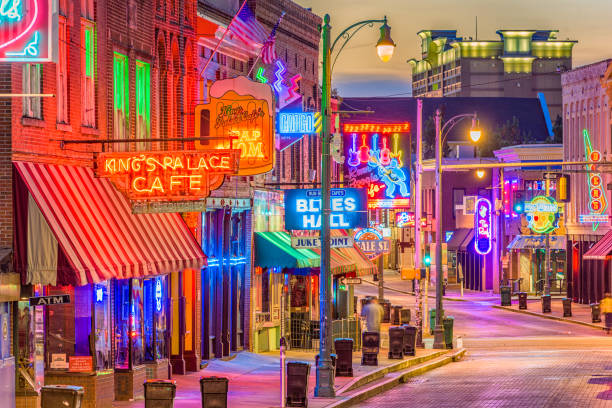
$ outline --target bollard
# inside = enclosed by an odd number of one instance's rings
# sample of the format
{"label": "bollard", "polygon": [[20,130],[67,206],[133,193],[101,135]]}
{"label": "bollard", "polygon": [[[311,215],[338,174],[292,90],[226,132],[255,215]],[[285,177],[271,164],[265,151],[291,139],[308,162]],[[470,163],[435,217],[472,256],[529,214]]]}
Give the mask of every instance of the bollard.
{"label": "bollard", "polygon": [[544,295],[541,297],[542,305],[542,313],[551,313],[551,296],[549,295]]}
{"label": "bollard", "polygon": [[368,331],[362,333],[362,356],[361,365],[365,365],[378,366],[378,356],[380,345],[380,334],[377,332],[366,332]]}
{"label": "bollard", "polygon": [[66,385],[46,385],[41,388],[41,408],[55,408],[59,407],[66,408],[80,408],[84,392],[83,387]]}
{"label": "bollard", "polygon": [[601,320],[601,315],[600,304],[598,303],[592,303],[591,305],[590,303],[592,318],[592,323],[599,323],[603,320]]}
{"label": "bollard", "polygon": [[518,293],[519,305],[519,309],[523,310],[527,310],[527,293],[525,292],[520,292]]}
{"label": "bollard", "polygon": [[228,379],[223,377],[201,377],[200,381],[200,385],[202,401],[202,408],[227,408]]}
{"label": "bollard", "polygon": [[336,376],[349,377],[353,377],[352,361],[353,339],[349,338],[338,338],[340,339],[335,339],[334,344],[335,349],[337,358],[336,359]]}
{"label": "bollard", "polygon": [[289,362],[287,365],[287,386],[286,407],[306,407],[308,403],[307,395],[310,369],[310,364],[305,362]]}
{"label": "bollard", "polygon": [[176,393],[176,382],[171,380],[164,380],[152,379],[147,381],[144,383],[145,403],[145,408],[173,408],[174,404],[174,400]]}
{"label": "bollard", "polygon": [[285,353],[286,341],[284,337],[280,337],[280,354],[281,376],[281,408],[285,408],[286,398],[286,372],[285,357]]}
{"label": "bollard", "polygon": [[563,316],[566,317],[572,317],[572,306],[571,308],[572,300],[569,298],[564,298],[562,299],[563,309]]}
{"label": "bollard", "polygon": [[511,287],[509,286],[502,286],[500,288],[501,302],[501,306],[511,306]]}

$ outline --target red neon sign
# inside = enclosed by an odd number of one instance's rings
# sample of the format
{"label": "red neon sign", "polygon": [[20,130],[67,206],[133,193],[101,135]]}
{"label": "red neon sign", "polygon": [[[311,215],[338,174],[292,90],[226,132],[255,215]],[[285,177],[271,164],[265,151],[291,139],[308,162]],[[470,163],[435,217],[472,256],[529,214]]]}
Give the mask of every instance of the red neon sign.
{"label": "red neon sign", "polygon": [[411,128],[410,123],[406,122],[407,123],[397,123],[375,124],[367,124],[363,123],[357,124],[344,124],[343,128],[345,133],[395,133],[410,132]]}
{"label": "red neon sign", "polygon": [[5,0],[0,3],[0,62],[49,62],[54,60],[54,47],[57,43],[57,32],[53,31],[54,21],[58,17],[53,13],[52,0]]}
{"label": "red neon sign", "polygon": [[216,184],[210,179],[219,176],[235,174],[238,168],[240,150],[210,150],[193,152],[132,152],[102,153],[98,155],[96,166],[96,176],[109,178],[118,189],[123,192],[132,200],[193,200],[207,197]]}

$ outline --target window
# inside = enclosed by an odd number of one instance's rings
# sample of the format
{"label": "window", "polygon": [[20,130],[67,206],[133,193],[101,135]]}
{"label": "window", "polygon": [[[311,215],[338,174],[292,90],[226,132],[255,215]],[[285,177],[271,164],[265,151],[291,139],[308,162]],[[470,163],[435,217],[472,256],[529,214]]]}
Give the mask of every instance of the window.
{"label": "window", "polygon": [[[136,101],[136,139],[149,139],[151,134],[150,117],[151,106],[150,95],[150,64],[136,60],[136,93],[135,97]],[[137,149],[144,150],[149,148],[150,142],[142,142],[137,145]]]}
{"label": "window", "polygon": [[116,140],[129,138],[129,82],[128,57],[116,52],[114,54],[113,77],[114,108],[113,109],[113,135]]}
{"label": "window", "polygon": [[144,314],[143,323],[144,327],[145,353],[144,357],[146,361],[155,361],[163,358],[167,355],[166,328],[167,330],[166,307],[167,276],[157,276],[159,277],[145,279],[143,285],[143,292]]}
{"label": "window", "polygon": [[89,127],[95,127],[95,111],[96,107],[95,102],[95,77],[94,79],[96,54],[95,45],[95,29],[93,23],[82,19],[81,28],[81,51],[82,83],[82,125]]}
{"label": "window", "polygon": [[68,59],[67,54],[68,50],[67,45],[68,40],[66,22],[66,17],[59,17],[58,33],[59,37],[58,50],[58,62],[56,66],[57,78],[57,93],[56,97],[57,103],[57,123],[69,123],[68,106],[68,65],[67,67]]}
{"label": "window", "polygon": [[115,368],[120,369],[130,369],[134,365],[138,365],[144,363],[143,334],[143,301],[142,282],[138,279],[124,279],[115,281]]}
{"label": "window", "polygon": [[[23,64],[23,76],[22,81],[24,94],[40,94],[41,90],[42,64]],[[40,96],[36,97],[23,97],[23,116],[33,118],[42,119],[41,98]]]}
{"label": "window", "polygon": [[94,0],[81,0],[81,16],[90,20],[94,20]]}
{"label": "window", "polygon": [[111,340],[110,326],[111,322],[110,295],[110,285],[108,280],[94,285],[94,314],[95,348],[96,366],[98,370],[104,370],[112,367]]}

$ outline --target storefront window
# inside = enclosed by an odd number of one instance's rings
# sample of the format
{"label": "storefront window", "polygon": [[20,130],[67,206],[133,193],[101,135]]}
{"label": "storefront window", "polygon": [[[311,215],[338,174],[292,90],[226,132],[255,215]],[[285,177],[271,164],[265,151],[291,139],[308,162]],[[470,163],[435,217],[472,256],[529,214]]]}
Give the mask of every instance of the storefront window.
{"label": "storefront window", "polygon": [[74,287],[74,310],[75,314],[74,323],[76,329],[75,331],[75,346],[74,355],[81,356],[86,356],[91,355],[90,339],[92,323],[91,321],[92,317],[92,285]]}
{"label": "storefront window", "polygon": [[130,321],[130,289],[129,280],[125,279],[116,281],[115,290],[115,347],[116,351],[115,358],[115,368],[122,369],[130,369],[129,358],[129,333],[130,329],[129,325]]}
{"label": "storefront window", "polygon": [[160,276],[155,278],[145,279],[143,284],[144,304],[144,317],[143,321],[144,327],[145,350],[144,357],[145,361],[151,361],[164,358],[167,354],[167,314],[166,310],[167,288],[167,276]]}
{"label": "storefront window", "polygon": [[110,369],[112,365],[111,358],[111,345],[110,322],[110,310],[109,281],[94,285],[94,304],[95,338],[96,366],[98,370]]}
{"label": "storefront window", "polygon": [[142,281],[138,279],[132,279],[132,304],[131,325],[132,351],[132,363],[135,365],[143,364],[144,362],[143,327],[143,294]]}

